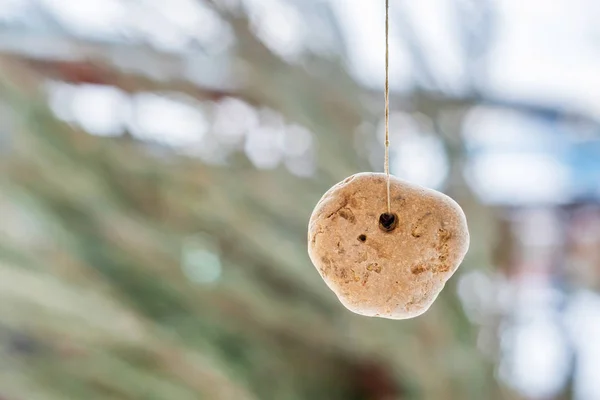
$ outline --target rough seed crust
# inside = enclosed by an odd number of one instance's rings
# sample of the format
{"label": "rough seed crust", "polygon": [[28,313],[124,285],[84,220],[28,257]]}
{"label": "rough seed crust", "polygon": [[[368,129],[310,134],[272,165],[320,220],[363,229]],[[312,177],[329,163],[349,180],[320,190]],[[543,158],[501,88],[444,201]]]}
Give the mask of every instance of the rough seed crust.
{"label": "rough seed crust", "polygon": [[409,183],[391,176],[391,211],[398,216],[398,226],[389,233],[379,227],[380,214],[387,212],[386,175],[381,173],[360,173],[349,177],[326,192],[315,208],[310,219],[308,234],[308,246],[309,256],[326,283],[346,308],[358,314],[393,319],[413,318],[425,312],[429,308],[462,261],[468,249],[470,241],[465,214],[457,203],[444,194]]}

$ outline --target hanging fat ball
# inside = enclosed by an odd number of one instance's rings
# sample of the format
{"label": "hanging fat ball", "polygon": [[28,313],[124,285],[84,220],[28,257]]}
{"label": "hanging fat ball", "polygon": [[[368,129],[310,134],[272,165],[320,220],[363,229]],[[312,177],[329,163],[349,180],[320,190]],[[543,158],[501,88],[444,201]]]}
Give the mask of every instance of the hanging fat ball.
{"label": "hanging fat ball", "polygon": [[381,173],[358,173],[339,183],[326,192],[315,208],[310,219],[308,235],[310,258],[324,280],[346,308],[358,314],[393,319],[406,319],[416,317],[428,310],[464,258],[469,246],[469,235],[465,216],[459,205],[449,197],[439,192],[421,187],[390,176],[390,213],[387,206],[387,176]]}

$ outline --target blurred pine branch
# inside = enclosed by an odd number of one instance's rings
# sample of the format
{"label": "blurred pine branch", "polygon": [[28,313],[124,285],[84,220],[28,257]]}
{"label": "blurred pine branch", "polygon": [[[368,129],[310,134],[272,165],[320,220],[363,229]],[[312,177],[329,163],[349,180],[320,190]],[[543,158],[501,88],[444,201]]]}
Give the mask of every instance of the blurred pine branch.
{"label": "blurred pine branch", "polygon": [[[475,331],[463,314],[452,282],[431,311],[419,319],[401,322],[368,319],[348,313],[326,288],[306,256],[306,224],[313,205],[333,182],[370,166],[356,154],[353,136],[360,123],[378,119],[369,109],[382,99],[362,89],[332,61],[314,60],[322,68],[318,74],[282,61],[257,39],[245,18],[223,13],[239,40],[232,75],[244,71],[243,83],[226,88],[204,87],[174,78],[165,80],[120,68],[109,61],[113,49],[126,57],[143,59],[139,53],[83,43],[75,45],[89,60],[59,61],[12,54],[2,57],[2,100],[14,112],[10,154],[2,159],[0,254],[0,393],[10,399],[324,399],[515,399],[495,381],[491,363],[477,351]],[[267,107],[316,133],[318,143],[317,176],[313,179],[296,178],[282,168],[266,173],[254,169],[242,154],[233,158],[228,166],[214,166],[168,151],[158,155],[132,137],[97,138],[57,120],[49,109],[42,89],[47,80],[114,85],[127,92],[178,92],[207,102],[234,96],[254,105]],[[194,284],[182,270],[182,245],[201,232],[215,240],[224,272],[214,285]],[[443,99],[425,94],[404,101],[433,117],[453,105],[471,107],[470,100]],[[474,235],[490,227],[490,212],[466,196],[475,219],[480,216]],[[172,68],[178,61],[152,49],[149,58]],[[489,249],[473,249],[480,262]]]}

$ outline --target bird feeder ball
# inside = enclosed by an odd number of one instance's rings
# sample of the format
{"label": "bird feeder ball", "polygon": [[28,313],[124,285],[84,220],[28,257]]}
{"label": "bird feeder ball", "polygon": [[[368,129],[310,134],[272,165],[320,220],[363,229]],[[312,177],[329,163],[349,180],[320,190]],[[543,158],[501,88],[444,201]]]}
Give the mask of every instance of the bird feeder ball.
{"label": "bird feeder ball", "polygon": [[309,256],[323,279],[345,307],[360,315],[393,319],[406,319],[416,317],[427,311],[462,261],[469,247],[469,236],[465,214],[457,203],[449,197],[439,192],[421,187],[390,176],[390,198],[391,212],[387,213],[387,176],[381,173],[359,173],[344,180],[327,191],[315,207],[309,222],[308,241]]}

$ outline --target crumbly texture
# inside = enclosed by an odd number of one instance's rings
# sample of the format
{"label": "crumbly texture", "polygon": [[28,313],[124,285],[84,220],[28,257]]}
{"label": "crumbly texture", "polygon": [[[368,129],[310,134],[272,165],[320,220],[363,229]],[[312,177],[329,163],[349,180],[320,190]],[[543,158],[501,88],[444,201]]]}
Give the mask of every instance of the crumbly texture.
{"label": "crumbly texture", "polygon": [[464,258],[469,246],[469,235],[465,216],[459,205],[449,197],[439,192],[418,186],[391,176],[391,211],[398,216],[398,226],[389,233],[379,227],[379,216],[387,211],[386,176],[380,173],[361,173],[352,176],[339,183],[326,192],[315,208],[310,220],[308,234],[308,244],[309,256],[324,280],[346,308],[358,314],[393,319],[405,319],[415,317],[427,311]]}

